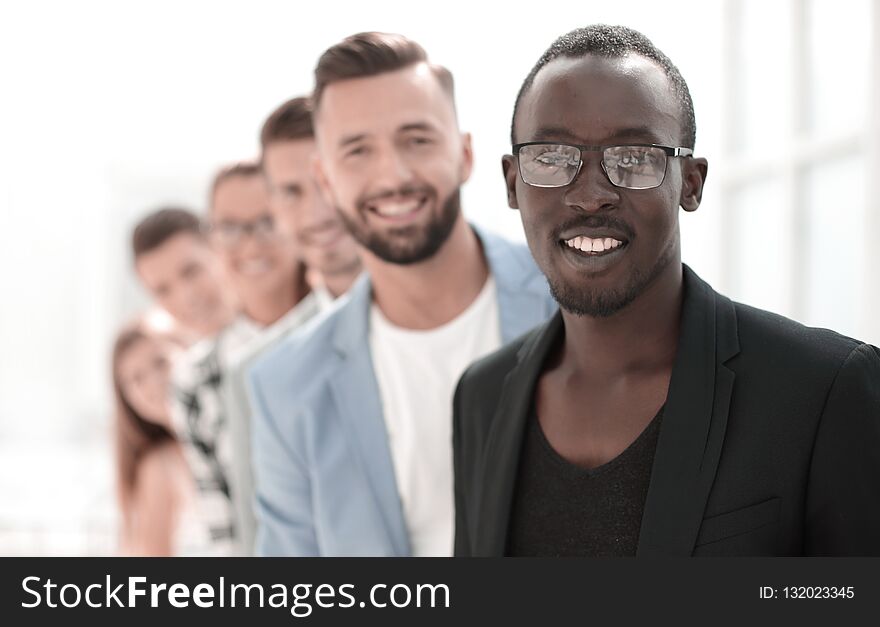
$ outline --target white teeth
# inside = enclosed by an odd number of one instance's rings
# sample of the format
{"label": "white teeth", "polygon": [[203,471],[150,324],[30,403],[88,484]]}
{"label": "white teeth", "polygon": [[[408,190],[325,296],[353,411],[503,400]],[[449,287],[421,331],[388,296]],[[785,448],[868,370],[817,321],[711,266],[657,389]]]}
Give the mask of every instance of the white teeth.
{"label": "white teeth", "polygon": [[394,217],[404,215],[417,209],[423,201],[423,197],[418,197],[412,199],[400,202],[389,199],[386,199],[375,202],[372,206],[378,214],[388,217]]}
{"label": "white teeth", "polygon": [[599,253],[618,248],[624,244],[622,242],[613,238],[598,238],[594,239],[588,237],[578,236],[565,241],[566,245],[572,248],[578,249],[587,253]]}

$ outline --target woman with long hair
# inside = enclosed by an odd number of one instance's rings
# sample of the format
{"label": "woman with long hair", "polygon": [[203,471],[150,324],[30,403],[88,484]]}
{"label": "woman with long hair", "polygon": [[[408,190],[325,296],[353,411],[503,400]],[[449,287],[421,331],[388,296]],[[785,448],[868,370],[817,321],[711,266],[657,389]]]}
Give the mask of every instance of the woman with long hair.
{"label": "woman with long hair", "polygon": [[112,354],[112,372],[116,409],[115,413],[117,488],[121,517],[120,552],[124,555],[159,556],[175,555],[192,549],[194,534],[190,506],[193,491],[192,478],[171,426],[170,391],[170,374],[174,354],[185,346],[182,341],[144,316],[123,328],[117,337]]}

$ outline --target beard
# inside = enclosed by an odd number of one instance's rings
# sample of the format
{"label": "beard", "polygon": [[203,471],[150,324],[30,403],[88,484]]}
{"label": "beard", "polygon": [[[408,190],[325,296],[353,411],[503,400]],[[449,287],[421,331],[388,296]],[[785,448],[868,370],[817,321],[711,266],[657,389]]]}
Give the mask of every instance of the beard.
{"label": "beard", "polygon": [[[365,219],[359,218],[368,212],[367,205],[374,198],[360,198],[355,204],[357,211],[355,217],[348,215],[337,206],[337,212],[348,231],[358,243],[383,261],[399,265],[409,265],[424,261],[434,256],[449,237],[461,211],[460,189],[455,189],[444,201],[438,214],[432,216],[428,224],[391,227],[380,232],[369,228]],[[418,195],[426,195],[428,204],[437,205],[438,195],[435,189],[427,186],[417,187],[408,186],[393,193],[403,199]]]}
{"label": "beard", "polygon": [[676,241],[672,240],[649,270],[643,271],[635,268],[624,285],[618,288],[602,289],[576,288],[547,276],[551,294],[562,309],[574,315],[601,318],[610,317],[627,306],[648,288],[651,284],[675,258]]}

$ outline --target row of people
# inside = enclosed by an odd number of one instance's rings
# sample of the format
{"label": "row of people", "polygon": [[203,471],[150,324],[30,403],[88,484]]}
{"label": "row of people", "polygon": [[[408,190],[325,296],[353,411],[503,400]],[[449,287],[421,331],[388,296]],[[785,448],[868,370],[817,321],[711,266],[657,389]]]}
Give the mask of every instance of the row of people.
{"label": "row of people", "polygon": [[[713,290],[680,260],[679,208],[694,212],[700,204],[709,164],[693,154],[697,125],[687,84],[673,63],[644,36],[628,28],[597,25],[570,32],[555,41],[527,75],[514,105],[510,153],[501,160],[509,207],[520,210],[528,246],[513,244],[464,220],[460,192],[473,167],[471,137],[459,130],[452,75],[413,41],[398,35],[361,32],[322,53],[308,102],[309,138],[275,143],[264,127],[262,163],[225,169],[212,187],[208,237],[225,261],[236,299],[205,289],[175,291],[175,282],[208,282],[214,270],[152,261],[174,238],[144,238],[165,243],[136,254],[139,274],[168,312],[209,337],[191,347],[175,368],[173,422],[188,455],[215,550],[266,555],[745,555],[874,554],[880,552],[880,446],[880,353],[869,345],[733,303]],[[314,238],[328,254],[308,255],[300,199],[309,198],[336,233]],[[341,276],[321,299],[331,257]]]}
{"label": "row of people", "polygon": [[[357,250],[338,217],[318,191],[310,170],[315,148],[309,98],[300,97],[283,103],[264,123],[261,133],[261,157],[258,163],[242,162],[223,169],[213,178],[205,220],[182,208],[167,207],[147,215],[134,229],[132,244],[136,273],[159,306],[173,318],[187,350],[177,351],[174,368],[164,374],[167,427],[181,444],[197,488],[194,508],[143,507],[157,527],[173,533],[177,527],[170,521],[194,509],[205,528],[200,550],[194,548],[192,533],[187,533],[187,552],[227,555],[248,551],[254,534],[247,399],[243,373],[250,358],[330,305],[335,298],[345,292],[362,270]],[[141,420],[133,423],[131,413],[118,412],[120,435],[130,439],[131,433],[142,434],[150,412],[139,412]],[[182,546],[165,533],[157,533],[141,552],[165,554],[170,546]],[[126,446],[120,446],[119,469],[137,459]],[[150,503],[173,499],[170,493],[163,496],[145,488]],[[134,494],[136,472],[118,483]],[[144,486],[151,484],[151,464],[141,464]],[[126,351],[125,330],[118,337],[117,352]],[[114,366],[116,382],[133,379]],[[151,326],[140,322],[135,325],[152,340]],[[132,507],[123,501],[124,520]],[[166,351],[165,362],[173,361]]]}

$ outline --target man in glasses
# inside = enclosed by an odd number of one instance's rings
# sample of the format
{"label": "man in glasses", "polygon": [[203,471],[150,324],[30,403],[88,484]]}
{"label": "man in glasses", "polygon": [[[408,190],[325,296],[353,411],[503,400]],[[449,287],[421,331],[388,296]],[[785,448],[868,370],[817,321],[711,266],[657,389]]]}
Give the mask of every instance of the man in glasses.
{"label": "man in glasses", "polygon": [[206,520],[212,541],[210,553],[223,555],[249,553],[250,549],[235,519],[246,506],[235,492],[232,475],[240,475],[250,461],[232,441],[231,434],[248,428],[232,421],[246,421],[248,415],[236,411],[228,396],[231,371],[251,345],[270,329],[300,324],[318,310],[305,279],[305,271],[294,239],[277,229],[269,204],[269,193],[260,165],[256,163],[239,163],[223,170],[215,177],[210,194],[209,240],[224,264],[226,275],[240,302],[240,314],[210,340],[198,344],[188,351],[174,370],[175,417],[198,488],[200,513]]}
{"label": "man in glasses", "polygon": [[510,207],[519,209],[530,248],[562,310],[551,321],[470,368],[460,382],[455,398],[456,554],[484,556],[767,555],[867,555],[880,553],[880,357],[872,346],[735,303],[716,293],[681,262],[678,209],[697,210],[707,172],[707,160],[694,157],[695,123],[688,87],[671,61],[641,34],[623,27],[591,26],[563,35],[544,54],[524,82],[515,107],[512,131],[513,154],[502,158]]}
{"label": "man in glasses", "polygon": [[458,129],[451,73],[430,63],[421,46],[400,35],[365,33],[348,38],[322,54],[315,73],[314,120],[319,159],[319,183],[357,243],[367,273],[338,308],[260,359],[252,372],[254,453],[258,515],[258,553],[269,555],[447,556],[452,554],[454,529],[451,434],[451,402],[454,386],[467,364],[547,319],[556,307],[525,246],[515,246],[485,232],[477,232],[463,219],[459,190],[472,172],[471,138]]}

